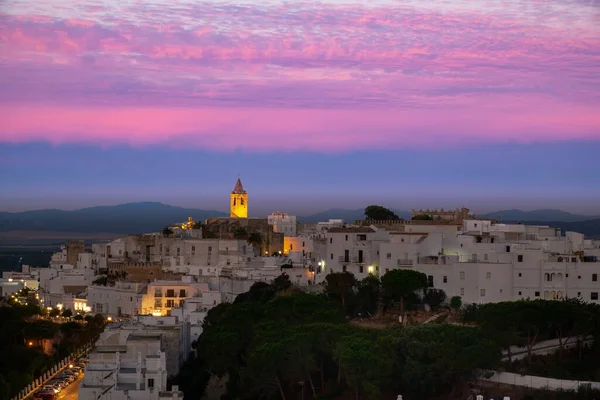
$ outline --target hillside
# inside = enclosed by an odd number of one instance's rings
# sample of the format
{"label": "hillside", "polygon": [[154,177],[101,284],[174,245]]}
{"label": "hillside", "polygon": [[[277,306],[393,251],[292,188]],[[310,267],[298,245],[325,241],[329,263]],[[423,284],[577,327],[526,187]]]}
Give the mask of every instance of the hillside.
{"label": "hillside", "polygon": [[31,211],[16,213],[0,213],[0,232],[19,231],[32,231],[41,232],[45,231],[90,233],[107,232],[119,234],[131,234],[157,231],[167,225],[175,222],[184,221],[190,216],[197,221],[202,221],[210,217],[216,217],[227,216],[223,212],[197,209],[189,209],[153,202],[134,203],[111,206],[94,207],[71,211],[58,210],[52,209]]}

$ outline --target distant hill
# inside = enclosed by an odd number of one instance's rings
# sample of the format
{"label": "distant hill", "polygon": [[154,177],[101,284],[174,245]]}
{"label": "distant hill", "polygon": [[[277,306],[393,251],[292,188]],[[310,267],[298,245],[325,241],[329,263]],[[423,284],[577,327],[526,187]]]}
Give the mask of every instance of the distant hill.
{"label": "distant hill", "polygon": [[561,221],[501,221],[505,223],[522,223],[528,225],[547,225],[552,227],[561,229],[564,232],[569,231],[583,233],[586,237],[586,239],[600,239],[600,219],[589,219],[591,220],[569,222]]}
{"label": "distant hill", "polygon": [[[298,217],[298,221],[306,223],[312,223],[328,221],[330,219],[342,219],[346,222],[352,223],[353,221],[364,219],[364,207],[359,209],[352,210],[344,209],[331,209],[307,216]],[[411,219],[411,212],[404,211],[392,210],[394,212],[402,219]]]}
{"label": "distant hill", "polygon": [[71,211],[53,209],[30,211],[15,213],[0,213],[0,232],[17,231],[45,231],[64,232],[133,234],[140,233],[155,232],[172,223],[186,221],[189,216],[193,217],[195,221],[203,221],[207,218],[227,216],[224,212],[176,207],[156,202],[145,202],[141,203],[132,203],[113,206],[104,206],[87,208]]}
{"label": "distant hill", "polygon": [[[71,211],[52,209],[14,213],[0,212],[0,239],[7,240],[14,236],[14,239],[25,238],[40,240],[48,240],[52,237],[62,237],[61,233],[76,238],[78,233],[87,239],[99,238],[99,234],[130,234],[155,232],[172,223],[185,221],[190,216],[197,221],[203,221],[207,218],[228,216],[224,213],[219,211],[183,208],[155,202],[143,202],[108,206],[94,207]],[[506,210],[481,215],[484,217],[498,219],[503,222],[549,225],[566,230],[581,232],[590,237],[600,237],[600,218],[573,214],[557,210],[536,210],[532,211]],[[331,209],[297,219],[302,222],[312,223],[332,219],[342,219],[349,223],[364,218],[364,208],[358,209]],[[393,210],[400,218],[410,219],[411,213],[407,211]]]}
{"label": "distant hill", "polygon": [[481,217],[496,219],[503,221],[541,221],[548,222],[552,221],[573,222],[591,220],[600,218],[600,216],[579,215],[559,210],[551,209],[541,209],[530,211],[524,211],[516,209],[504,210],[480,215]]}

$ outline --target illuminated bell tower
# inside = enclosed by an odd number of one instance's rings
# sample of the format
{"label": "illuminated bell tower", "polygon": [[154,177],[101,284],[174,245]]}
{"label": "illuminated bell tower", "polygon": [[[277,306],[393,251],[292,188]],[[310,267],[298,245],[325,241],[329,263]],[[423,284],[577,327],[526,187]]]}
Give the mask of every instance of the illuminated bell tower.
{"label": "illuminated bell tower", "polygon": [[239,177],[234,188],[230,195],[230,218],[248,218],[248,193],[244,190],[241,181]]}

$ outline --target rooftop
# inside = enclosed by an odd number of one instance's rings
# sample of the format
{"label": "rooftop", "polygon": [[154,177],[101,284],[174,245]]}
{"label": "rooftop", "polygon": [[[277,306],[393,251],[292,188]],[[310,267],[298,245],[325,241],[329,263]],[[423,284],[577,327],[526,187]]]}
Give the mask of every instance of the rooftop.
{"label": "rooftop", "polygon": [[241,181],[239,177],[232,192],[234,194],[245,194],[247,193],[244,189]]}
{"label": "rooftop", "polygon": [[369,227],[335,227],[328,230],[330,231],[327,232],[334,233],[372,233],[376,231]]}

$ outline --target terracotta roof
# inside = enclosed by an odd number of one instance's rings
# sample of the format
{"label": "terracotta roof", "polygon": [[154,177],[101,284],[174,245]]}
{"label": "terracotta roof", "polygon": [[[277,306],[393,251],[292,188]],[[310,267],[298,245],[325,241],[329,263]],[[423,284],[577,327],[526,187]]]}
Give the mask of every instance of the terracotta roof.
{"label": "terracotta roof", "polygon": [[336,227],[329,229],[328,232],[333,233],[371,233],[375,232],[372,228],[368,227]]}
{"label": "terracotta roof", "polygon": [[244,189],[241,181],[240,178],[238,178],[235,186],[232,192],[232,193],[237,194],[245,194],[246,192]]}

